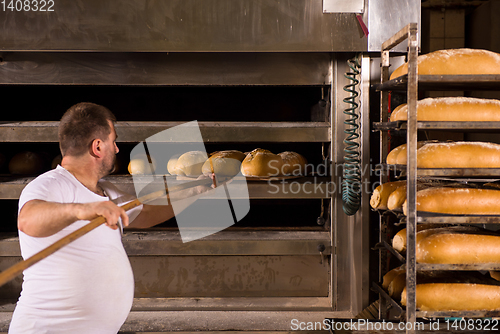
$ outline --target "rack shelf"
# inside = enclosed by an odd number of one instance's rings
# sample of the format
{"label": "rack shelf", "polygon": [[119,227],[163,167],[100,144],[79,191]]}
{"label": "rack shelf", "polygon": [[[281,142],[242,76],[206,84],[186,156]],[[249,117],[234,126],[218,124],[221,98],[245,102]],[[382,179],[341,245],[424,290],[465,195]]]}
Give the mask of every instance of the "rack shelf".
{"label": "rack shelf", "polygon": [[[198,122],[201,134],[206,142],[242,142],[246,143],[253,142],[329,142],[331,138],[331,128],[329,122]],[[53,121],[29,121],[27,122],[1,122],[0,127],[0,136],[3,142],[59,142],[57,133],[59,122]],[[175,126],[181,125],[186,122],[117,122],[115,127],[118,135],[118,142],[139,142],[159,132]]]}
{"label": "rack shelf", "polygon": [[[500,75],[418,75],[418,86],[419,90],[436,91],[463,90],[500,90]],[[408,84],[408,74],[394,79],[390,80],[383,83],[374,85],[375,89],[378,91],[406,91]]]}
{"label": "rack shelf", "polygon": [[[417,124],[417,129],[422,130],[442,130],[453,131],[470,132],[474,131],[489,132],[497,132],[500,128],[500,122],[460,122],[438,121],[419,121]],[[373,130],[384,131],[392,130],[397,131],[406,131],[407,127],[407,121],[395,121],[393,122],[373,122]]]}
{"label": "rack shelf", "polygon": [[[252,199],[322,199],[329,198],[333,193],[335,186],[332,182],[330,177],[325,177],[309,176],[286,180],[252,181],[247,181],[248,191],[248,196]],[[0,199],[18,199],[22,190],[34,177],[20,177],[4,176],[0,178]],[[135,195],[134,181],[131,175],[112,175],[104,178],[111,182],[124,191],[131,194]],[[237,177],[232,181],[235,186],[241,185],[243,191],[244,189],[243,177]],[[173,184],[181,182],[172,177],[168,183]],[[238,186],[233,190],[237,194]]]}

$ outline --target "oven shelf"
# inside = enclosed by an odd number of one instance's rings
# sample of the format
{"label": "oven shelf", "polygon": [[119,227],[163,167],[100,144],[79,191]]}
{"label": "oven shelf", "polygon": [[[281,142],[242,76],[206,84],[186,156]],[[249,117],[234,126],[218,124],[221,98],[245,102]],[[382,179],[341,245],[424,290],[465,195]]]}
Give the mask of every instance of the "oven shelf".
{"label": "oven shelf", "polygon": [[[464,90],[500,90],[500,75],[420,75],[418,78],[418,90],[435,91]],[[406,91],[408,83],[408,74],[394,79],[390,80],[383,83],[374,85],[377,91]]]}
{"label": "oven shelf", "polygon": [[[205,142],[232,142],[239,143],[262,142],[329,142],[331,138],[331,125],[327,122],[198,122],[201,134]],[[58,142],[58,128],[59,122],[53,121],[30,121],[28,122],[1,122],[0,127],[0,136],[3,142]],[[186,122],[126,122],[122,121],[116,123],[116,129],[118,136],[118,142],[124,143],[129,142],[133,143],[143,141],[159,132]],[[177,138],[174,142],[179,142]]]}

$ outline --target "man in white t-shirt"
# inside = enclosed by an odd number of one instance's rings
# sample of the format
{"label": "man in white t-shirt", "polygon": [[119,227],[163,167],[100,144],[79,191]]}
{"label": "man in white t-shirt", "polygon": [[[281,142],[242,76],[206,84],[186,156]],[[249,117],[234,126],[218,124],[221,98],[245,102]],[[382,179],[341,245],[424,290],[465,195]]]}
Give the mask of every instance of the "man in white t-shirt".
{"label": "man in white t-shirt", "polygon": [[[18,229],[22,256],[26,259],[99,216],[107,218],[105,223],[24,271],[24,278],[22,292],[13,315],[8,334],[116,334],[125,321],[133,302],[134,282],[131,267],[121,241],[119,218],[124,226],[143,228],[153,226],[175,216],[171,206],[143,205],[127,213],[119,205],[133,199],[130,195],[123,193],[110,183],[100,179],[112,171],[118,150],[114,125],[115,117],[107,108],[91,103],[79,103],[68,110],[61,119],[59,129],[59,142],[63,158],[60,166],[39,176],[25,187],[19,199]],[[194,201],[193,196],[206,190],[202,186],[186,191],[185,208]]]}

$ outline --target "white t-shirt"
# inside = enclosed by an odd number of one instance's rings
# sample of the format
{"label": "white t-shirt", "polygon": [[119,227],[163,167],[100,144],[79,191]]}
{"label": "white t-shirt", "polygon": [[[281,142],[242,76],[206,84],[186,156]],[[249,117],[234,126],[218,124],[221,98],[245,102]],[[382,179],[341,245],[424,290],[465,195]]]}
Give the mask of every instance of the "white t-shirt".
{"label": "white t-shirt", "polygon": [[[44,259],[25,270],[22,291],[12,318],[8,334],[116,334],[127,317],[132,305],[134,289],[133,273],[126,253],[123,247],[120,231],[111,229],[103,224]],[[85,187],[70,173],[59,165],[57,168],[41,175],[26,186],[19,199],[19,211],[26,202],[35,199],[63,203],[82,203],[111,200],[118,204],[130,201],[133,197],[123,193],[110,183],[105,181],[98,182],[110,198],[97,195]],[[70,233],[87,224],[89,221],[77,221],[50,237],[30,237],[19,230],[19,238],[23,259],[28,258]],[[141,206],[128,212],[131,222],[140,212]]]}

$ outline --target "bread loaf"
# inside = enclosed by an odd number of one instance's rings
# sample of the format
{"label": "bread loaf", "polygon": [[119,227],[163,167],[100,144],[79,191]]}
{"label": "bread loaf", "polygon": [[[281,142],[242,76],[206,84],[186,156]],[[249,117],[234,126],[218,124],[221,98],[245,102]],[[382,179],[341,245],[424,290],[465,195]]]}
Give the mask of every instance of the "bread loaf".
{"label": "bread loaf", "polygon": [[241,165],[241,171],[243,175],[248,176],[269,177],[282,175],[281,173],[283,165],[283,159],[278,155],[271,152],[267,150],[258,148],[254,150],[247,154]]}
{"label": "bread loaf", "polygon": [[172,156],[167,163],[167,171],[172,175],[177,175],[180,173],[177,168],[177,166],[178,158],[183,154],[176,154]]}
{"label": "bread loaf", "polygon": [[202,167],[205,162],[208,158],[206,153],[201,151],[189,151],[179,156],[175,169],[178,175],[183,175],[191,177],[196,177],[202,175]]}
{"label": "bread loaf", "polygon": [[476,234],[463,232],[459,233],[450,231],[448,232],[441,232],[430,235],[418,241],[416,256],[417,263],[444,264],[468,264],[491,263],[500,263],[500,236],[496,235]]}
{"label": "bread loaf", "polygon": [[388,210],[388,199],[391,193],[400,187],[404,186],[406,183],[406,181],[394,181],[392,182],[387,182],[380,185],[374,190],[370,199],[370,204],[373,209],[382,210]]}
{"label": "bread loaf", "polygon": [[500,144],[480,142],[448,142],[444,143],[438,142],[432,142],[420,147],[417,151],[417,168],[500,168]]}
{"label": "bread loaf", "polygon": [[[500,286],[484,284],[456,283],[425,283],[416,285],[416,308],[422,311],[467,311],[500,310]],[[401,300],[402,305],[406,306],[407,302],[406,288],[402,291]]]}
{"label": "bread loaf", "polygon": [[[407,193],[407,185],[405,181],[405,184],[404,184],[393,191],[389,196],[387,200],[387,206],[389,210],[396,211],[402,211],[403,209],[403,205],[406,199]],[[427,188],[429,186],[423,183],[418,182],[417,185],[417,191],[420,190]]]}
{"label": "bread loaf", "polygon": [[278,154],[283,160],[282,175],[306,175],[306,168],[307,162],[306,158],[298,153],[290,151],[286,151]]}
{"label": "bread loaf", "polygon": [[400,266],[393,269],[388,272],[383,276],[382,287],[387,290],[390,284],[395,278],[397,276],[402,273],[405,273],[406,271],[406,267],[404,264]]}
{"label": "bread loaf", "polygon": [[[485,74],[500,74],[500,55],[494,52],[486,50],[461,48],[463,49],[448,49],[435,51],[418,57],[418,75],[462,75]],[[399,67],[391,74],[390,79],[394,79],[408,73],[408,64],[406,63]]]}
{"label": "bread loaf", "polygon": [[[407,163],[407,144],[403,144],[399,146],[390,151],[388,155],[387,154],[386,163],[389,164],[395,164],[406,165]],[[417,150],[424,146],[428,143],[431,143],[428,141],[420,141],[422,142],[417,142]]]}
{"label": "bread loaf", "polygon": [[[463,97],[443,97],[441,98],[427,98],[417,102],[417,120],[422,121],[465,121],[469,122],[486,121],[500,121],[500,100]],[[390,115],[390,121],[406,121],[408,116],[408,109],[407,104],[402,104],[395,108]]]}
{"label": "bread loaf", "polygon": [[[471,215],[500,215],[500,190],[465,188],[432,187],[417,192],[416,205],[417,211],[432,212],[446,214]],[[407,201],[404,202],[403,209],[403,213],[407,215]]]}
{"label": "bread loaf", "polygon": [[229,150],[227,151],[222,151],[216,152],[209,157],[204,163],[202,167],[202,173],[207,175],[213,172],[218,175],[227,176],[233,176],[238,174],[240,170],[241,163],[245,157],[245,154],[239,151],[233,150]]}
{"label": "bread loaf", "polygon": [[140,154],[133,157],[130,161],[128,167],[128,171],[131,175],[135,175],[152,174],[156,171],[156,162],[154,158],[150,156],[146,156],[145,154]]}
{"label": "bread loaf", "polygon": [[[404,228],[394,235],[392,242],[392,247],[397,251],[401,253],[406,252],[407,242],[407,230],[408,229]],[[416,237],[416,242],[428,235],[435,233],[440,230],[440,228],[436,228],[436,224],[418,224],[416,228],[417,232]],[[423,231],[429,231],[424,233]]]}
{"label": "bread loaf", "polygon": [[16,154],[12,157],[9,163],[8,167],[11,174],[28,175],[32,175],[40,173],[44,167],[44,162],[41,156],[37,153],[28,151],[24,151]]}

